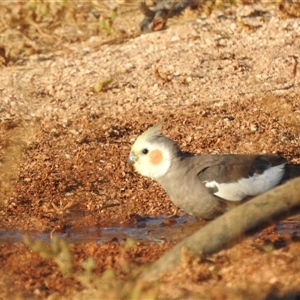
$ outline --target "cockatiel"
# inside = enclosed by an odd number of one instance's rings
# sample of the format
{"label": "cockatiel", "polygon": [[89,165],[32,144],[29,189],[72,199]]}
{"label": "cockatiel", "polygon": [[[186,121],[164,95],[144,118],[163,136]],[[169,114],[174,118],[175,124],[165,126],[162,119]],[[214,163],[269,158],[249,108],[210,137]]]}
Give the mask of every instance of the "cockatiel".
{"label": "cockatiel", "polygon": [[212,219],[228,210],[231,202],[239,203],[249,198],[265,192],[271,189],[280,183],[290,178],[300,176],[300,165],[287,165],[285,159],[274,155],[240,155],[236,154],[216,155],[196,155],[189,153],[182,152],[177,143],[161,134],[162,121],[156,125],[150,128],[138,137],[132,147],[128,159],[129,164],[133,165],[134,169],[140,174],[151,178],[157,181],[163,187],[174,204],[189,214],[204,219]]}

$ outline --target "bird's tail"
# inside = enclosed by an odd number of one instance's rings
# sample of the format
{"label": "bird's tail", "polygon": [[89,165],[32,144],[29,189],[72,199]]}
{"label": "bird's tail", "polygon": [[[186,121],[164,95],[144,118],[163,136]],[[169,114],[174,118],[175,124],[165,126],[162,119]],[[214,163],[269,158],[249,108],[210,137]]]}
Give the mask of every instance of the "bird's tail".
{"label": "bird's tail", "polygon": [[283,177],[282,182],[284,182],[293,178],[300,177],[300,164],[287,164],[285,168],[285,173]]}

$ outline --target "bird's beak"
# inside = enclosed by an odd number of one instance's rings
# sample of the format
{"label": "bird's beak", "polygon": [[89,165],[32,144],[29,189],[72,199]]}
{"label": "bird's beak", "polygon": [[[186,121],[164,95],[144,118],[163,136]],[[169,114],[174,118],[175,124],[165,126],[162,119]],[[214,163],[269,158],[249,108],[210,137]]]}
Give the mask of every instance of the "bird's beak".
{"label": "bird's beak", "polygon": [[128,158],[128,162],[131,166],[132,165],[138,160],[138,157],[134,154],[135,153],[131,151]]}

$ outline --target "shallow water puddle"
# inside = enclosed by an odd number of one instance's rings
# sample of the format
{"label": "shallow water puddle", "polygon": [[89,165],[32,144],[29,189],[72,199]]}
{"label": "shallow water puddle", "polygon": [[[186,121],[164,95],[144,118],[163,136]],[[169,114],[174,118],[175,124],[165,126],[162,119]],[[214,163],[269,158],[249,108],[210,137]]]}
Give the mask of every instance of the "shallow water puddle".
{"label": "shallow water puddle", "polygon": [[[110,241],[115,240],[120,241],[125,240],[128,236],[140,242],[153,242],[178,241],[199,229],[205,224],[203,221],[198,221],[194,218],[189,216],[181,216],[176,218],[162,218],[164,217],[153,218],[145,217],[133,223],[119,224],[113,224],[107,227],[95,226],[87,228],[75,228],[67,227],[63,233],[55,232],[54,234],[69,242],[76,243],[87,243],[93,241],[97,241],[97,243],[101,243],[105,241]],[[20,230],[6,230],[0,229],[0,243],[21,243],[24,236],[28,236],[32,238],[46,241],[50,241],[51,232],[49,231],[42,232],[31,230],[32,231]]]}
{"label": "shallow water puddle", "polygon": [[[86,243],[95,241],[99,244],[103,242],[116,241],[122,241],[129,237],[130,237],[140,242],[152,242],[157,243],[169,241],[177,242],[190,235],[202,227],[205,226],[206,222],[198,220],[190,216],[178,216],[180,217],[168,218],[160,217],[156,218],[144,217],[134,222],[122,224],[113,224],[107,227],[95,226],[87,228],[77,228],[67,227],[63,233],[57,232],[52,233],[69,242],[76,243]],[[25,235],[37,240],[42,240],[49,243],[52,235],[50,230],[42,232],[35,230],[25,231],[27,230],[8,230],[0,229],[0,243],[21,243]],[[271,231],[276,234],[285,233],[295,236],[300,237],[300,222],[284,222],[279,224]],[[259,235],[267,236],[267,233],[263,231]]]}
{"label": "shallow water puddle", "polygon": [[299,221],[295,222],[294,221],[292,222],[287,222],[279,223],[276,227],[276,232],[281,233],[288,233],[295,236],[300,237],[300,223]]}

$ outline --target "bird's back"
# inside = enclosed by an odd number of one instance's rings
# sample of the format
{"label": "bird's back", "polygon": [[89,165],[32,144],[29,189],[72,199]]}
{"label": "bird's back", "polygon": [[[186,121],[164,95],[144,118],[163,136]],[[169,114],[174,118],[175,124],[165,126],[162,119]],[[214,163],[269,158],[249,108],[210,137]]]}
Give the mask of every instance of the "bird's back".
{"label": "bird's back", "polygon": [[[227,207],[231,207],[245,199],[262,193],[272,188],[283,180],[285,173],[285,159],[277,156],[269,155],[193,155],[181,153],[183,154],[174,160],[168,173],[158,181],[166,191],[174,204],[181,208],[188,213],[202,218],[209,219],[214,218],[227,210]],[[300,173],[300,168],[288,168],[289,176],[295,175],[296,171]]]}

